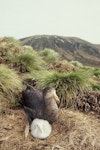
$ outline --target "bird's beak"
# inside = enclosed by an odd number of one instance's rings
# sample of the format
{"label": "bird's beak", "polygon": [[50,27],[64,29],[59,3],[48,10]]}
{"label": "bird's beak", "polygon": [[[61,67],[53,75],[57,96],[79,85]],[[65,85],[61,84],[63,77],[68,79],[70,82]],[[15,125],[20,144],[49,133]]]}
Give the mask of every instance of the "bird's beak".
{"label": "bird's beak", "polygon": [[60,102],[60,101],[57,95],[55,94],[54,93],[54,98],[57,104],[61,103]]}

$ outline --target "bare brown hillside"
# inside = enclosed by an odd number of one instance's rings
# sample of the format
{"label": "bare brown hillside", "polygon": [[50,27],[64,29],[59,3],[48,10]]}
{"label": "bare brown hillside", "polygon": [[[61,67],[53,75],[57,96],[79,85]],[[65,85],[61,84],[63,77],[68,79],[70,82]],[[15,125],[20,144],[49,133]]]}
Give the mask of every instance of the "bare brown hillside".
{"label": "bare brown hillside", "polygon": [[70,61],[73,60],[78,61],[84,64],[85,65],[93,66],[97,66],[100,67],[100,47],[94,44],[88,42],[84,40],[74,37],[67,37],[52,35],[38,35],[34,36],[28,37],[21,39],[20,40],[22,45],[29,45],[33,47],[33,49],[38,50],[42,50],[46,48],[52,49],[58,52],[62,58],[66,59]]}

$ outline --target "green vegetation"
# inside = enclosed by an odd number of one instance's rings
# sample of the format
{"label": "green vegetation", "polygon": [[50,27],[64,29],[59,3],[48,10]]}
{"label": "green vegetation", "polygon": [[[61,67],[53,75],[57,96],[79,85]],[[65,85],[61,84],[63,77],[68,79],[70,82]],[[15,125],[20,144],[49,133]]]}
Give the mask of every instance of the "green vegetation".
{"label": "green vegetation", "polygon": [[82,63],[81,63],[77,61],[71,61],[70,63],[77,67],[83,67]]}
{"label": "green vegetation", "polygon": [[34,70],[38,70],[42,69],[42,68],[44,64],[42,58],[41,60],[41,56],[40,58],[39,56],[36,51],[35,51],[31,48],[30,50],[29,48],[27,49],[22,53],[20,53],[16,56],[15,63],[22,65],[26,68],[26,70],[31,72],[34,68]]}
{"label": "green vegetation", "polygon": [[97,85],[92,85],[93,90],[100,90],[100,84],[95,84]]}
{"label": "green vegetation", "polygon": [[100,69],[99,68],[96,68],[96,70],[95,68],[93,72],[95,76],[100,76]]}
{"label": "green vegetation", "polygon": [[[84,66],[78,62],[69,62],[60,59],[58,54],[52,50],[34,51],[32,47],[26,46],[21,46],[18,41],[13,38],[5,37],[0,39],[0,121],[1,125],[0,136],[0,149],[10,149],[16,149],[16,144],[18,143],[17,149],[53,149],[74,149],[99,150],[100,148],[99,140],[100,122],[99,120],[100,116],[100,69],[87,66]],[[19,105],[19,101],[21,100],[21,96],[22,90],[26,88],[26,84],[36,87],[41,88],[48,86],[53,86],[56,90],[56,92],[60,100],[59,108],[63,107],[63,109],[59,109],[59,119],[53,126],[53,136],[51,135],[48,140],[41,143],[41,140],[33,139],[29,134],[29,126],[26,119],[25,114],[22,109],[17,108],[18,110],[12,109]],[[86,112],[81,114],[80,111]],[[65,109],[70,108],[72,109]]]}
{"label": "green vegetation", "polygon": [[20,45],[18,41],[11,37],[3,37],[5,38],[0,38],[0,57],[1,55],[3,59],[4,58],[6,60],[11,60],[14,56],[14,55],[20,51],[19,48],[20,50]]}
{"label": "green vegetation", "polygon": [[58,54],[58,53],[53,50],[49,49],[38,51],[33,50],[32,47],[28,46],[21,46],[19,42],[13,38],[9,37],[3,37],[5,38],[0,38],[0,64],[1,62],[0,69],[0,99],[5,99],[16,105],[16,98],[19,92],[22,91],[24,81],[28,80],[36,82],[37,86],[42,88],[46,86],[53,86],[56,90],[61,102],[59,106],[74,107],[75,103],[76,102],[72,99],[74,98],[78,95],[82,95],[86,92],[92,88],[94,90],[100,90],[100,69],[86,66],[83,66],[80,62],[76,61],[68,62],[65,60],[61,60]]}
{"label": "green vegetation", "polygon": [[6,51],[4,52],[8,51],[12,51],[19,47],[20,45],[18,41],[12,37],[3,37],[5,38],[0,38],[0,52],[4,53],[2,52]]}
{"label": "green vegetation", "polygon": [[13,102],[14,104],[15,94],[16,96],[19,92],[20,91],[22,90],[22,85],[20,77],[18,75],[14,70],[10,69],[6,66],[2,64],[0,66],[0,97],[3,97],[7,99],[7,102],[8,100],[10,104],[11,103]]}
{"label": "green vegetation", "polygon": [[70,107],[74,105],[74,101],[72,101],[72,98],[75,97],[80,94],[81,95],[89,89],[90,89],[91,80],[90,82],[88,75],[83,72],[76,72],[66,73],[52,72],[52,73],[48,75],[43,78],[42,77],[41,83],[43,87],[48,86],[52,86],[56,89],[57,93],[58,97],[59,96],[61,103],[60,105],[63,106]]}
{"label": "green vegetation", "polygon": [[41,51],[40,52],[40,56],[42,56],[43,60],[48,64],[52,64],[56,63],[59,59],[59,54],[53,50],[51,49],[45,49]]}

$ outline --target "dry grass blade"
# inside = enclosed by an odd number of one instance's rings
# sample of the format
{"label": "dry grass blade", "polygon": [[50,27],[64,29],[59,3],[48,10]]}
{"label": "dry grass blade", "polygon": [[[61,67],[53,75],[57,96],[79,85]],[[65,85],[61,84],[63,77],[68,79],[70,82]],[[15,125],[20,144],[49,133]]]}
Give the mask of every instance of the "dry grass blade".
{"label": "dry grass blade", "polygon": [[0,142],[2,142],[6,140],[7,140],[13,136],[13,134],[11,135],[0,139]]}
{"label": "dry grass blade", "polygon": [[29,131],[29,125],[28,121],[27,121],[24,133],[26,139],[28,137]]}
{"label": "dry grass blade", "polygon": [[52,148],[52,150],[56,150],[54,149],[56,148],[60,150],[66,150],[66,148],[64,148],[58,145],[54,145]]}

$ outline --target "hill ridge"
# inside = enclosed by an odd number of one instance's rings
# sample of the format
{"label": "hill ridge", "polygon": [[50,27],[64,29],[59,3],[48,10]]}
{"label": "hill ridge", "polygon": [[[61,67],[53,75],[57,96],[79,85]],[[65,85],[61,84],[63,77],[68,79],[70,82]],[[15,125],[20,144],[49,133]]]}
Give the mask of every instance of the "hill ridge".
{"label": "hill ridge", "polygon": [[75,37],[69,37],[54,35],[36,35],[32,36],[20,39],[21,44],[24,45],[28,45],[32,46],[34,50],[42,50],[46,48],[51,49],[52,49],[58,52],[62,58],[69,60],[67,61],[75,60],[73,61],[78,61],[84,64],[85,65],[93,66],[97,66],[100,67],[100,48],[96,45],[82,39]]}

